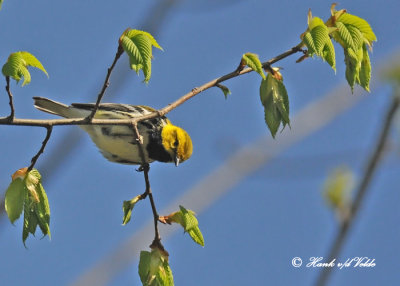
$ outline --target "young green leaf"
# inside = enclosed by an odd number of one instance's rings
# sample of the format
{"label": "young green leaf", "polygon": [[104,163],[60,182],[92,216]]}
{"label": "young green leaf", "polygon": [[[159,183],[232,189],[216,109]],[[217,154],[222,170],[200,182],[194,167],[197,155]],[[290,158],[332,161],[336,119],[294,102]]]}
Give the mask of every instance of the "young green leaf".
{"label": "young green leaf", "polygon": [[44,236],[47,235],[51,238],[50,227],[49,228],[50,220],[50,209],[47,196],[43,187],[41,183],[41,176],[37,169],[33,169],[25,175],[25,185],[27,190],[26,195],[24,209],[24,218],[23,239],[24,245],[29,233],[35,234],[36,227],[39,226]]}
{"label": "young green leaf", "polygon": [[125,52],[128,54],[130,61],[130,65],[131,69],[135,70],[138,75],[141,69],[142,70],[145,78],[143,81],[147,83],[150,79],[151,75],[151,70],[152,48],[153,46],[162,50],[161,46],[157,42],[152,35],[146,32],[138,30],[131,30],[127,29],[121,36],[119,40],[120,43]]}
{"label": "young green leaf", "polygon": [[368,46],[371,50],[373,42],[377,40],[377,39],[368,22],[363,19],[348,13],[344,10],[336,11],[333,5],[331,10],[332,16],[327,22],[327,25],[337,29],[332,32],[332,38],[343,47],[345,56],[346,72],[346,78],[353,92],[354,84],[358,84],[367,91],[369,91],[369,84],[371,77],[371,65],[367,47]]}
{"label": "young green leaf", "polygon": [[152,45],[157,48],[163,51],[162,47],[158,44],[154,37],[149,33],[144,31],[136,30],[132,29],[128,29],[126,32],[126,36],[129,38],[132,38],[139,34],[144,35],[148,38],[150,39]]}
{"label": "young green leaf", "polygon": [[1,10],[3,2],[3,0],[0,0],[0,10]]}
{"label": "young green leaf", "polygon": [[[359,83],[360,82],[359,78],[361,67],[362,60],[363,56],[363,49],[361,48],[355,52],[350,48],[346,48],[348,49],[344,49],[345,58],[346,70],[345,76],[352,91],[353,91],[355,83]],[[369,87],[367,87],[368,91]]]}
{"label": "young green leaf", "polygon": [[123,219],[123,225],[125,225],[130,221],[131,217],[132,211],[136,203],[141,199],[141,195],[136,196],[136,197],[129,201],[124,201],[123,204],[123,214],[124,212]]}
{"label": "young green leaf", "polygon": [[359,82],[358,80],[359,85],[369,92],[369,85],[371,77],[371,64],[368,52],[366,45],[363,45],[362,49],[363,53],[363,56],[361,62],[361,67],[359,73]]}
{"label": "young green leaf", "polygon": [[143,285],[146,286],[173,286],[174,284],[172,273],[168,261],[168,256],[165,252],[158,249],[159,248],[155,248],[150,251],[152,252],[145,251],[141,251],[140,256],[139,267],[139,275]]}
{"label": "young green leaf", "polygon": [[37,186],[36,191],[38,195],[39,199],[39,202],[37,203],[36,210],[36,214],[39,224],[39,226],[41,230],[44,235],[48,235],[50,239],[51,238],[51,234],[49,224],[50,226],[50,209],[47,196],[41,183],[40,182]]}
{"label": "young green leaf", "polygon": [[2,72],[4,76],[8,76],[12,78],[18,82],[20,81],[22,76],[24,79],[22,85],[23,86],[30,83],[31,79],[31,76],[28,70],[29,66],[38,68],[44,72],[48,77],[48,73],[38,59],[33,55],[28,52],[20,51],[21,52],[12,53],[9,57],[6,63],[3,65]]}
{"label": "young green leaf", "polygon": [[332,209],[336,211],[340,218],[341,219],[345,219],[348,214],[349,208],[351,202],[351,198],[350,193],[354,186],[354,177],[351,171],[346,167],[338,167],[330,174],[325,182],[324,189],[324,196],[327,202]]}
{"label": "young green leaf", "polygon": [[265,75],[263,70],[262,65],[257,54],[251,53],[245,53],[247,54],[243,54],[242,59],[243,63],[258,73],[264,79],[265,79]]}
{"label": "young green leaf", "polygon": [[216,86],[221,89],[225,97],[226,100],[229,97],[227,96],[231,94],[231,92],[228,87],[225,86],[221,84],[217,84]]}
{"label": "young green leaf", "polygon": [[339,22],[343,23],[345,26],[349,27],[353,27],[362,33],[362,34],[364,38],[367,42],[369,46],[372,46],[372,42],[377,41],[377,38],[368,22],[365,20],[361,18],[351,14],[347,13],[343,13],[340,17],[337,18],[336,23]]}
{"label": "young green leaf", "polygon": [[336,71],[335,51],[331,40],[329,36],[329,29],[321,19],[317,17],[312,17],[311,12],[309,12],[308,21],[308,28],[305,33],[303,33],[301,37],[303,42],[307,47],[308,51],[308,55],[312,57],[315,55],[322,58],[325,61]]}
{"label": "young green leaf", "polygon": [[193,241],[202,246],[204,246],[204,239],[202,234],[198,226],[198,221],[196,217],[194,212],[190,210],[188,210],[182,206],[180,206],[180,210],[171,214],[167,216],[162,217],[162,222],[170,224],[173,222],[180,224],[184,229],[184,232],[187,232],[189,234]]}
{"label": "young green leaf", "polygon": [[138,272],[143,285],[146,283],[150,272],[150,267],[151,253],[147,251],[141,251],[140,254],[140,258],[138,268]]}
{"label": "young green leaf", "polygon": [[7,189],[5,196],[5,209],[10,220],[12,224],[19,218],[23,210],[26,192],[25,184],[22,178],[15,178],[11,183]]}
{"label": "young green leaf", "polygon": [[12,223],[19,218],[23,209],[24,213],[24,220],[22,237],[24,245],[26,240],[30,233],[34,235],[37,227],[39,226],[44,236],[47,235],[50,237],[50,230],[49,226],[50,222],[50,209],[47,196],[41,183],[41,174],[35,169],[28,172],[28,168],[22,168],[14,173],[12,176],[12,181],[6,193],[5,204],[6,210],[10,220]]}
{"label": "young green leaf", "polygon": [[290,127],[289,110],[289,101],[287,92],[282,80],[277,79],[273,77],[269,72],[265,80],[262,80],[260,87],[260,97],[262,105],[264,106],[265,118],[266,123],[274,139],[276,134],[281,123],[282,123],[284,129],[287,123]]}

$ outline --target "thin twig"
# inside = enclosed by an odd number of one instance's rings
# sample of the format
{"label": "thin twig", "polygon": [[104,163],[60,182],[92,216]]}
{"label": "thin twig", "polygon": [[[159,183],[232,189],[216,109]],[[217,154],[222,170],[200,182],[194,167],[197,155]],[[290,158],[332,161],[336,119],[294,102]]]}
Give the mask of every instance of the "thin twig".
{"label": "thin twig", "polygon": [[[338,256],[343,246],[349,230],[350,229],[359,210],[362,204],[370,183],[378,166],[378,165],[382,158],[392,124],[400,104],[400,95],[396,94],[393,99],[387,112],[382,126],[382,130],[375,147],[367,164],[351,207],[349,218],[342,223],[338,233],[330,249],[327,262],[339,257]],[[326,285],[327,282],[331,273],[331,267],[327,267],[322,269],[318,277],[315,285],[320,286]]]}
{"label": "thin twig", "polygon": [[7,117],[6,118],[8,122],[12,122],[14,119],[15,111],[13,103],[13,96],[10,89],[10,77],[8,76],[6,76],[6,89],[9,99],[10,111],[10,115]]}
{"label": "thin twig", "polygon": [[32,170],[41,154],[43,153],[47,143],[48,143],[49,140],[52,132],[52,126],[47,126],[46,129],[47,131],[46,136],[39,151],[37,153],[31,160],[31,163],[29,167],[28,168],[28,172]]}
{"label": "thin twig", "polygon": [[124,51],[121,45],[119,43],[118,48],[115,57],[111,66],[108,68],[106,77],[102,88],[99,94],[98,95],[96,103],[91,113],[87,118],[88,122],[92,121],[93,118],[97,110],[104,95],[106,90],[110,84],[109,80],[112,72],[118,60],[123,53]]}
{"label": "thin twig", "polygon": [[[13,122],[9,122],[8,118],[0,118],[0,125],[36,126],[45,127],[49,125],[110,125],[127,125],[136,124],[141,121],[158,117],[163,116],[198,94],[220,83],[236,77],[254,71],[250,68],[246,68],[238,73],[234,71],[210,81],[194,89],[177,100],[161,109],[145,115],[131,119],[96,119],[92,118],[90,122],[87,121],[89,117],[80,119],[64,119],[44,120],[22,119],[14,119]],[[265,68],[291,55],[301,51],[301,45],[297,45],[289,50],[261,64],[265,67]],[[111,66],[107,75],[106,80],[101,93],[99,94],[98,103],[100,103],[102,97],[108,85],[108,81],[109,77],[117,59],[118,51],[117,54],[112,66]]]}
{"label": "thin twig", "polygon": [[158,226],[159,216],[155,204],[153,196],[151,189],[150,182],[148,174],[150,170],[150,166],[147,162],[145,156],[143,145],[143,141],[138,129],[137,123],[133,123],[133,127],[136,140],[138,144],[139,153],[142,161],[142,164],[139,170],[143,171],[144,175],[145,183],[146,186],[145,191],[140,197],[140,199],[144,199],[148,196],[150,201],[153,214],[154,222],[155,236],[153,241],[150,247],[156,247],[164,251],[164,247],[161,243],[161,237],[159,233]]}

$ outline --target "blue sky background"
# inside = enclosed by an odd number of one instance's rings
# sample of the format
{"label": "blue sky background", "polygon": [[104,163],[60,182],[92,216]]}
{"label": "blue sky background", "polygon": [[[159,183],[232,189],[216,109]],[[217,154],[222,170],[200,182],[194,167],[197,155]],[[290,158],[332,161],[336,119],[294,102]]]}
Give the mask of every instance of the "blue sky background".
{"label": "blue sky background", "polygon": [[[198,247],[181,230],[163,242],[168,251],[176,285],[311,285],[317,277],[317,269],[291,267],[292,257],[299,256],[306,260],[313,256],[325,256],[337,229],[337,224],[333,213],[326,205],[321,194],[324,181],[332,169],[343,164],[350,166],[356,175],[360,175],[378,134],[383,116],[390,100],[391,88],[381,85],[369,95],[363,92],[363,100],[324,128],[294,145],[231,189],[229,193],[198,215],[205,242],[205,248]],[[132,221],[126,226],[122,226],[122,202],[144,191],[143,174],[135,173],[133,167],[109,163],[101,156],[88,136],[76,127],[55,127],[45,153],[40,158],[37,167],[53,171],[48,177],[42,172],[52,211],[51,224],[52,240],[29,237],[26,250],[21,241],[22,224],[18,221],[14,228],[4,216],[0,219],[0,280],[2,285],[68,285],[143,226],[152,217],[148,201],[142,202],[135,208]],[[330,16],[330,1],[182,1],[175,1],[155,36],[165,52],[155,51],[152,77],[148,86],[130,70],[125,56],[118,62],[116,71],[111,78],[111,85],[103,101],[147,105],[159,108],[175,100],[193,88],[235,69],[243,52],[255,52],[264,61],[298,44],[307,24],[307,12],[310,7],[314,15],[326,19]],[[37,71],[32,71],[32,83],[25,88],[12,84],[17,116],[23,118],[55,118],[33,109],[31,96],[42,96],[67,103],[93,101],[100,89],[108,67],[113,60],[119,36],[127,27],[138,28],[150,17],[157,1],[15,1],[5,0],[0,15],[0,63],[4,63],[11,52],[26,50],[37,56],[49,73],[50,78]],[[162,209],[220,165],[236,150],[268,134],[258,93],[260,77],[254,73],[225,82],[232,92],[227,101],[220,90],[212,89],[201,94],[169,114],[171,121],[187,130],[194,141],[194,152],[191,159],[178,167],[159,163],[153,164],[150,175],[157,206]],[[400,232],[399,223],[399,141],[393,141],[371,187],[339,260],[360,256],[375,258],[377,266],[371,269],[344,269],[335,271],[328,285],[399,285],[398,262]],[[342,50],[336,45],[337,73],[320,60],[308,60],[296,65],[297,55],[280,62],[290,99],[291,116],[345,81]],[[342,1],[338,7],[368,20],[378,38],[371,59],[374,66],[382,64],[398,51],[400,45],[398,12],[400,4],[394,1]],[[15,170],[28,165],[44,138],[45,131],[39,128],[1,126],[0,190],[6,189]],[[84,137],[57,169],[45,167],[56,160],[57,148],[67,148],[64,135],[71,130]],[[111,280],[108,285],[139,285],[136,259]],[[0,97],[0,115],[8,115],[8,99],[3,88]],[[280,144],[280,134],[273,144]]]}

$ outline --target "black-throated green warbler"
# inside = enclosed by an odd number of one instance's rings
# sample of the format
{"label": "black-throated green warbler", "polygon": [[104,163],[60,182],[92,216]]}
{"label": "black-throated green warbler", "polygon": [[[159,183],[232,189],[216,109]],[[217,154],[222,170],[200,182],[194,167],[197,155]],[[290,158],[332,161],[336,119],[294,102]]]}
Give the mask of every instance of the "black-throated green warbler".
{"label": "black-throated green warbler", "polygon": [[[138,123],[138,129],[143,139],[144,152],[147,164],[154,161],[167,162],[174,162],[176,166],[180,163],[190,158],[193,149],[191,139],[185,130],[172,124],[165,116],[142,121]],[[142,164],[137,141],[135,137],[133,127],[124,125],[80,125],[80,127],[88,133],[93,141],[100,150],[104,157],[110,161],[123,164]],[[94,104],[87,104],[75,103],[70,106],[46,98],[38,97],[34,97],[34,104],[36,108],[42,111],[68,118],[80,118],[87,117],[93,109]],[[126,119],[133,118],[148,114],[156,110],[146,106],[137,106],[125,104],[104,103],[99,106],[94,118],[99,119]]]}

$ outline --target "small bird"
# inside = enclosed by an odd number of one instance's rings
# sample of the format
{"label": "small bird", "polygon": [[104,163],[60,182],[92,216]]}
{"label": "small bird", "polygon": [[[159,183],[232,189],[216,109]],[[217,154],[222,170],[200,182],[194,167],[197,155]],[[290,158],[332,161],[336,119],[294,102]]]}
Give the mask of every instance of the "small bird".
{"label": "small bird", "polygon": [[[138,122],[138,130],[143,139],[143,146],[146,163],[150,163],[154,161],[165,162],[174,162],[176,166],[180,163],[185,161],[191,157],[193,148],[191,139],[187,132],[181,128],[173,125],[165,116],[154,118]],[[135,136],[133,126],[123,125],[80,125],[80,127],[88,133],[93,141],[97,146],[104,157],[110,161],[123,164],[141,165],[143,163],[139,151],[138,143]],[[88,116],[93,109],[94,104],[79,103],[74,103],[70,106],[42,97],[33,97],[34,101],[34,105],[38,110],[68,118],[83,118]],[[99,105],[99,107],[94,117],[96,119],[128,119],[142,116],[157,110],[147,106],[139,106],[124,104],[104,103]]]}

